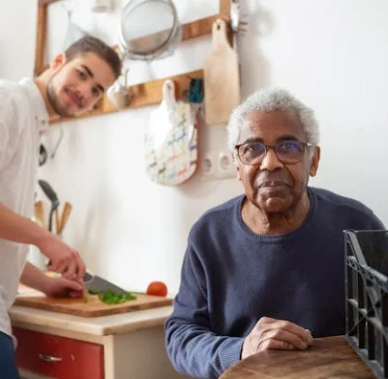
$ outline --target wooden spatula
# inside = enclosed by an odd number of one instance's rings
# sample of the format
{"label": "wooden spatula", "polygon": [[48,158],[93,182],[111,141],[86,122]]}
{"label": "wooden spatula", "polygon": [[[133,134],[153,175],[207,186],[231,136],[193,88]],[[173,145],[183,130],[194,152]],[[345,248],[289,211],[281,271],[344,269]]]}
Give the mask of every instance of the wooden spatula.
{"label": "wooden spatula", "polygon": [[62,214],[61,219],[59,223],[59,227],[57,233],[60,234],[61,234],[63,230],[67,223],[69,217],[72,210],[72,205],[68,202],[66,202],[64,206],[64,209]]}
{"label": "wooden spatula", "polygon": [[35,218],[42,227],[46,229],[47,227],[45,220],[44,208],[43,201],[39,200],[35,202],[34,207],[34,214]]}
{"label": "wooden spatula", "polygon": [[210,56],[207,58],[204,69],[205,99],[205,120],[208,125],[213,125],[226,124],[232,111],[240,102],[240,88],[239,67],[237,54],[230,45],[227,39],[227,25],[225,21],[221,19],[217,19],[213,24],[212,33],[212,48]]}

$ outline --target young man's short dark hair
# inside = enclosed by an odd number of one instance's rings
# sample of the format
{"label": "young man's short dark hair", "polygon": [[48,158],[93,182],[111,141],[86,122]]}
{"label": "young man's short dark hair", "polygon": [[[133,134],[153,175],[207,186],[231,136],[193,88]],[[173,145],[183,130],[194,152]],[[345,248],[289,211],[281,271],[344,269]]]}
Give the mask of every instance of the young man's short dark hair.
{"label": "young man's short dark hair", "polygon": [[66,49],[65,54],[68,61],[69,61],[80,55],[88,53],[94,53],[108,63],[112,69],[116,78],[121,74],[122,64],[120,59],[116,51],[101,40],[95,37],[91,36],[85,36],[72,44]]}

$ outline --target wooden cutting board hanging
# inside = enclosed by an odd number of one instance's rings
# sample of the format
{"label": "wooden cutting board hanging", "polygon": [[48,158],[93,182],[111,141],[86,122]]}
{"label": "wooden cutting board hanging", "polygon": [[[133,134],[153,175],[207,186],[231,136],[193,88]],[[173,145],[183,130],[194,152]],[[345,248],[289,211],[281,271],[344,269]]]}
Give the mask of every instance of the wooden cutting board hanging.
{"label": "wooden cutting board hanging", "polygon": [[240,89],[239,66],[237,54],[230,45],[227,38],[227,25],[225,21],[221,19],[217,19],[213,24],[212,33],[212,48],[210,56],[207,58],[204,69],[205,103],[205,120],[208,125],[212,125],[227,124],[231,113],[240,103]]}
{"label": "wooden cutting board hanging", "polygon": [[192,177],[197,167],[197,141],[196,114],[189,103],[178,101],[175,97],[175,86],[173,80],[166,80],[163,85],[163,99],[161,104],[154,110],[150,112],[149,124],[144,136],[145,166],[147,176],[156,183],[170,186],[174,186],[182,183]]}

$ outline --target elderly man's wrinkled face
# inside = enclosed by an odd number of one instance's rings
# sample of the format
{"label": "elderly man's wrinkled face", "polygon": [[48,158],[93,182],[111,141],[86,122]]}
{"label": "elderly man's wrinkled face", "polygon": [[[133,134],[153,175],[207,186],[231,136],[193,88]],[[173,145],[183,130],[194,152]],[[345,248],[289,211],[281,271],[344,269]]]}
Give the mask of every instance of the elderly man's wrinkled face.
{"label": "elderly man's wrinkled face", "polygon": [[[256,164],[245,164],[237,157],[237,178],[242,181],[248,200],[257,207],[267,213],[276,212],[286,212],[298,203],[306,189],[309,177],[316,174],[319,161],[319,148],[308,147],[303,143],[307,143],[307,138],[296,116],[282,111],[274,111],[270,112],[250,112],[241,128],[239,143],[239,154],[248,158],[258,156],[263,149],[259,143],[271,146],[276,146],[276,152],[274,148],[267,149]],[[314,156],[310,158],[309,149],[314,149]]]}

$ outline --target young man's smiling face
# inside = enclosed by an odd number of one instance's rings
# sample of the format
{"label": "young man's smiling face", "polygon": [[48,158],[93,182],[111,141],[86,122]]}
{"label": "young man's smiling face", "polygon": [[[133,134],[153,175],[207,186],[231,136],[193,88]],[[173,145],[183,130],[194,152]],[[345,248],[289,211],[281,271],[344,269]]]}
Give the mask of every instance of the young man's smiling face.
{"label": "young man's smiling face", "polygon": [[53,73],[47,84],[47,93],[48,101],[54,112],[61,116],[68,117],[78,116],[91,109],[113,83],[116,79],[113,70],[107,62],[94,53],[86,53],[75,57],[71,61],[66,61],[66,57],[63,55],[58,56],[52,66]]}

